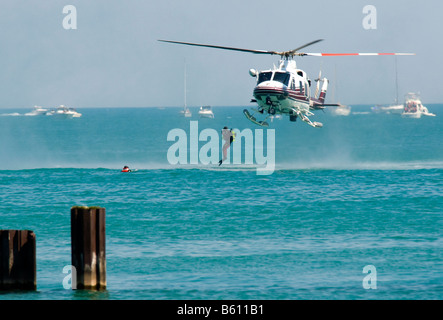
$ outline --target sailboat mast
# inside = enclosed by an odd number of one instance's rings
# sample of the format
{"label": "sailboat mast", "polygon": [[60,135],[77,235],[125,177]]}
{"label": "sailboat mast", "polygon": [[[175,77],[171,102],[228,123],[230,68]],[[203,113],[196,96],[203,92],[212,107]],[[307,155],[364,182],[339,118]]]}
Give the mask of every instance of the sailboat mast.
{"label": "sailboat mast", "polygon": [[395,57],[395,68],[396,80],[395,84],[396,82],[396,98],[395,103],[397,106],[398,102],[398,81],[397,66],[397,57]]}
{"label": "sailboat mast", "polygon": [[[332,92],[332,101],[336,101],[335,99],[336,97],[335,98],[336,92],[336,84],[337,80],[336,63],[334,66],[334,80]],[[338,94],[337,96],[337,100],[338,100]]]}
{"label": "sailboat mast", "polygon": [[186,63],[185,61],[184,70],[184,109],[186,110],[187,107],[186,102],[187,99],[186,94]]}

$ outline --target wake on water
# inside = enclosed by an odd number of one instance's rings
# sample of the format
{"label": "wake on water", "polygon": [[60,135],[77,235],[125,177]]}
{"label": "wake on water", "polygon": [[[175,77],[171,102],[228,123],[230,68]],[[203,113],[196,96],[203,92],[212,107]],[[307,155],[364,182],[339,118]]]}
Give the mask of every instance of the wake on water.
{"label": "wake on water", "polygon": [[[337,170],[341,171],[346,170],[376,170],[380,171],[389,170],[416,170],[439,169],[443,169],[443,161],[412,161],[410,162],[361,162],[341,164],[323,162],[301,163],[286,163],[276,164],[273,171],[300,171]],[[223,164],[220,166],[216,164],[202,165],[204,164],[192,165],[174,165],[158,163],[150,163],[142,164],[140,163],[129,166],[133,173],[138,172],[168,170],[184,171],[193,170],[208,171],[231,172],[239,171],[248,172],[255,172],[259,169],[265,169],[265,165],[249,164]],[[121,171],[123,165],[84,164],[67,164],[57,164],[29,166],[17,168],[4,168],[0,171],[5,171],[51,169],[71,169],[94,170],[102,170]]]}
{"label": "wake on water", "polygon": [[18,113],[3,113],[5,114],[0,114],[0,116],[23,116],[22,114]]}
{"label": "wake on water", "polygon": [[373,162],[367,161],[369,162],[362,162],[334,163],[322,162],[300,163],[296,163],[276,164],[275,170],[410,170],[433,169],[443,169],[443,161],[421,161],[399,162],[388,162],[390,161]]}

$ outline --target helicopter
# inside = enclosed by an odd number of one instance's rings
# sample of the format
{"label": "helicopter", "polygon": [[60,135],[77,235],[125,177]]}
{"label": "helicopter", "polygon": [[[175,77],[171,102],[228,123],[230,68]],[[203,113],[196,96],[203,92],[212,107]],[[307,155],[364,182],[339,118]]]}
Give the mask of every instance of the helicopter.
{"label": "helicopter", "polygon": [[[271,69],[259,71],[254,69],[249,69],[249,74],[253,77],[257,78],[256,85],[253,91],[253,98],[250,102],[258,104],[255,109],[251,109],[253,113],[252,115],[247,109],[242,110],[248,120],[256,124],[264,127],[268,127],[269,123],[265,121],[270,117],[276,115],[288,115],[290,121],[295,122],[298,118],[312,127],[319,128],[323,127],[322,122],[312,121],[308,118],[314,115],[312,111],[325,109],[328,106],[333,106],[340,107],[340,104],[325,104],[326,95],[329,79],[321,77],[321,69],[316,80],[316,89],[313,97],[311,97],[311,81],[305,72],[297,67],[294,57],[303,56],[346,56],[401,55],[416,55],[413,53],[310,53],[298,52],[300,50],[324,40],[318,39],[305,44],[289,51],[274,51],[247,49],[214,45],[166,40],[158,40],[158,41],[170,43],[244,52],[257,54],[280,55],[280,60],[278,66]],[[259,120],[254,116],[257,112],[262,115],[267,115],[264,120]]]}

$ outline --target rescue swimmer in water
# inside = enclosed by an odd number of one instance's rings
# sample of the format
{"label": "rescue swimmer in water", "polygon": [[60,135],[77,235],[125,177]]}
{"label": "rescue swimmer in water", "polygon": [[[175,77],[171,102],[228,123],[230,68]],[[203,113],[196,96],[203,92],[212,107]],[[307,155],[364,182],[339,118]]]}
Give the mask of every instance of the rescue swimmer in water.
{"label": "rescue swimmer in water", "polygon": [[227,158],[227,151],[230,146],[235,139],[235,132],[231,129],[233,128],[229,129],[225,126],[222,131],[222,137],[225,142],[223,146],[223,157],[219,162],[219,167]]}
{"label": "rescue swimmer in water", "polygon": [[123,172],[132,172],[131,168],[130,170],[128,166],[124,166],[122,170],[120,171]]}

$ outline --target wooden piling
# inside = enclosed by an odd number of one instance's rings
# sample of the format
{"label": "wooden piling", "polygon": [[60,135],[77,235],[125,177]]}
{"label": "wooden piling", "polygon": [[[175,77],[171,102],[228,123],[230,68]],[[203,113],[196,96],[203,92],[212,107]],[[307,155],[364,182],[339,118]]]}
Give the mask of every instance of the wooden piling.
{"label": "wooden piling", "polygon": [[36,275],[36,237],[33,231],[29,230],[0,230],[0,290],[36,290],[37,286]]}
{"label": "wooden piling", "polygon": [[75,268],[76,274],[76,284],[72,283],[72,288],[75,289],[101,290],[106,289],[106,266],[105,243],[105,208],[95,207],[71,207],[71,236],[72,264]]}

